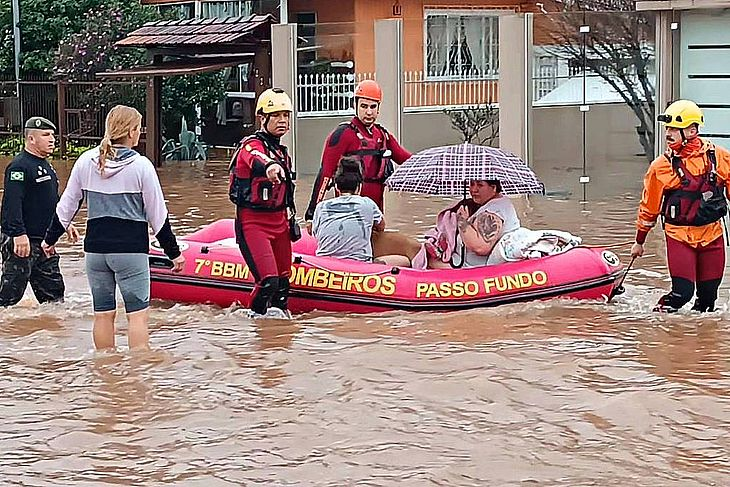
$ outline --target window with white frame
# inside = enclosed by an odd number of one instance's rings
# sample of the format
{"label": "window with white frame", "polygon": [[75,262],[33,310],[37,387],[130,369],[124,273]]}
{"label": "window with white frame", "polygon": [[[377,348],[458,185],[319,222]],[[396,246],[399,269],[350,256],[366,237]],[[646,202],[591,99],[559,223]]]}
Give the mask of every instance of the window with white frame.
{"label": "window with white frame", "polygon": [[492,11],[460,11],[426,10],[425,15],[425,69],[427,78],[496,78],[498,74],[499,29],[498,15]]}
{"label": "window with white frame", "polygon": [[557,87],[558,77],[559,60],[557,56],[551,55],[540,55],[535,57],[536,60],[534,65],[535,77],[534,81],[535,85],[535,99],[539,99],[548,94]]}

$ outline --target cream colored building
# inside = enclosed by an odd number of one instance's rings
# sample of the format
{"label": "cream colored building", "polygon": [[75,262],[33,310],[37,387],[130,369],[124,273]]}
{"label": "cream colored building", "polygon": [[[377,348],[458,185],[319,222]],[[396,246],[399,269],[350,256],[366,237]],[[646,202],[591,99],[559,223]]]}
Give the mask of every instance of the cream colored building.
{"label": "cream colored building", "polygon": [[[715,142],[726,147],[730,147],[730,1],[712,0],[665,0],[661,1],[636,1],[636,10],[657,12],[656,35],[658,84],[656,101],[659,114],[671,100],[682,98],[694,100],[704,110],[706,123],[703,132]],[[662,135],[659,129],[657,135]]]}

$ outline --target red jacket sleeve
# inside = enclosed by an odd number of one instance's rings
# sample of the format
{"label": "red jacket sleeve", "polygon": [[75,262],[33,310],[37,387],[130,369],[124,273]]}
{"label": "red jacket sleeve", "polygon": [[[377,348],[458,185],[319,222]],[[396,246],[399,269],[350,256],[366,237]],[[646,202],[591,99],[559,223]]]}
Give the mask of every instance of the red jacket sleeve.
{"label": "red jacket sleeve", "polygon": [[304,219],[308,221],[312,220],[317,204],[323,200],[329,186],[334,177],[336,171],[340,160],[344,154],[350,150],[354,143],[357,147],[358,140],[353,130],[347,125],[343,124],[336,128],[326,139],[322,155],[321,166],[313,187],[311,198]]}
{"label": "red jacket sleeve", "polygon": [[387,148],[391,151],[392,155],[392,159],[396,164],[401,164],[410,158],[412,154],[407,150],[401,146],[395,137],[389,134]]}
{"label": "red jacket sleeve", "polygon": [[272,158],[268,156],[266,149],[261,141],[255,139],[246,142],[239,152],[236,163],[236,176],[240,178],[250,178],[255,173],[259,174],[264,173],[268,164],[275,162]]}

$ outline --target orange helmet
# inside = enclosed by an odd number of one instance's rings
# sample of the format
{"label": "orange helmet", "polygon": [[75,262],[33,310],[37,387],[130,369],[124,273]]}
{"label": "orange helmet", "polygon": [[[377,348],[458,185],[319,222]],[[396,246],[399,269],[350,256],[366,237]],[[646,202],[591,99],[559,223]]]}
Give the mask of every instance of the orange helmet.
{"label": "orange helmet", "polygon": [[354,94],[354,98],[364,98],[380,102],[382,98],[382,91],[378,83],[373,80],[363,80],[356,86]]}

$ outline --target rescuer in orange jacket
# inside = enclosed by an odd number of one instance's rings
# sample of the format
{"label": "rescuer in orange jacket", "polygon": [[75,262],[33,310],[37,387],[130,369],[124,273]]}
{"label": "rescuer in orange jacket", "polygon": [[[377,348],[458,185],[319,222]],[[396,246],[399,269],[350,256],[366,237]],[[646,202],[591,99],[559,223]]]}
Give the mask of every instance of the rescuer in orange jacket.
{"label": "rescuer in orange jacket", "polygon": [[692,309],[699,312],[713,311],[724,271],[725,253],[721,219],[727,212],[727,192],[730,188],[730,152],[699,137],[699,127],[705,124],[702,110],[692,101],[680,100],[671,104],[657,120],[664,123],[668,150],[652,162],[644,178],[644,188],[638,212],[636,241],[631,250],[632,257],[642,257],[647,234],[662,215],[667,245],[667,263],[672,282],[672,290],[660,299],[654,311],[674,312],[690,301],[696,289],[697,297]]}
{"label": "rescuer in orange jacket", "polygon": [[292,239],[298,238],[292,233],[299,228],[294,228],[288,210],[294,211],[294,187],[291,174],[291,160],[285,146],[281,144],[280,138],[289,131],[292,104],[288,95],[281,89],[268,89],[259,96],[256,107],[256,112],[262,128],[242,141],[231,163],[229,197],[236,206],[236,236],[242,255],[256,283],[251,296],[250,309],[254,316],[288,317],[289,278],[292,259]]}
{"label": "rescuer in orange jacket", "polygon": [[374,80],[364,80],[357,85],[354,95],[355,99],[356,115],[352,120],[339,125],[327,138],[323,151],[320,171],[315,181],[309,205],[305,215],[308,229],[311,229],[311,222],[317,204],[323,200],[326,192],[331,187],[336,170],[343,156],[357,157],[362,163],[363,179],[361,195],[371,198],[382,212],[385,180],[393,171],[393,162],[401,164],[411,156],[385,128],[376,122],[382,97],[382,90]]}

